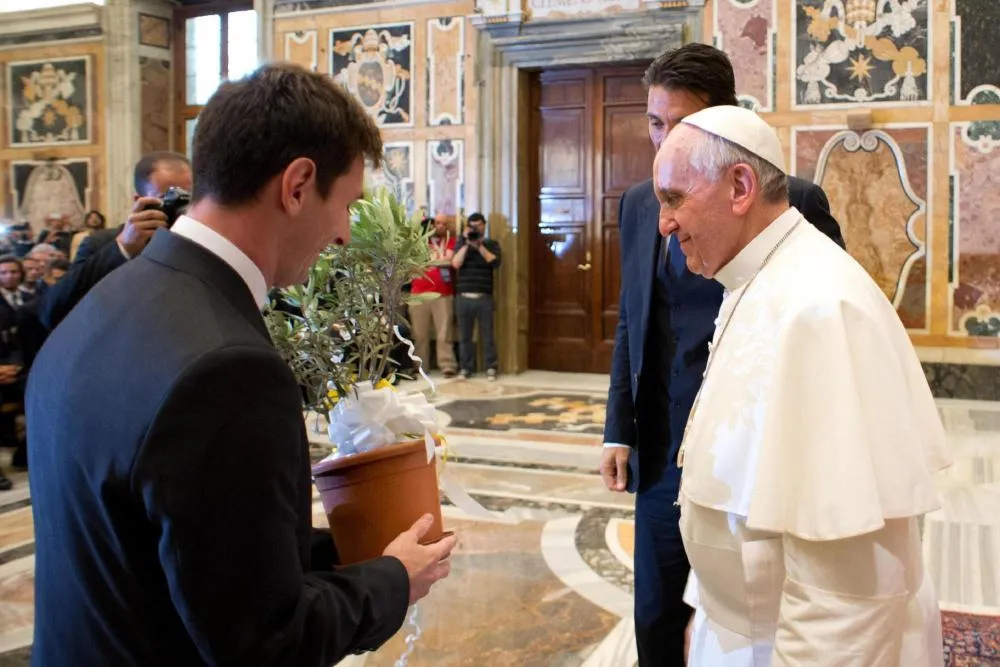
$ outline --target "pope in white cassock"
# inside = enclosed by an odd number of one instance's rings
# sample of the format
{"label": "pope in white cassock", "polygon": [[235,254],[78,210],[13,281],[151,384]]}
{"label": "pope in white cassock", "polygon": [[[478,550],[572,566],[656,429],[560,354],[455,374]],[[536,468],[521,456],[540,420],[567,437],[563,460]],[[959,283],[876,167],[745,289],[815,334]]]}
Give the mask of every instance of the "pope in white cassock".
{"label": "pope in white cassock", "polygon": [[783,156],[777,134],[752,111],[721,105],[688,116],[664,141],[653,164],[662,235],[676,234],[690,270],[720,282],[725,289],[701,393],[694,404],[681,450],[681,531],[692,568],[686,599],[695,609],[688,665],[695,667],[841,666],[848,667],[930,667],[944,664],[937,598],[923,566],[918,518],[939,506],[931,473],[947,465],[943,429],[915,352],[891,304],[861,266],[789,206]]}

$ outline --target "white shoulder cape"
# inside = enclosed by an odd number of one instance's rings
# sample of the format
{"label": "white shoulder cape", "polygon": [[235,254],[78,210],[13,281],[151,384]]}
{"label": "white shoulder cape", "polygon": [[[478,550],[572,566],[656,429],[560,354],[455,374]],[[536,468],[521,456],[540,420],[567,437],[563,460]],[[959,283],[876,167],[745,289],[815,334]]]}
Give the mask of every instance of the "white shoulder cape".
{"label": "white shoulder cape", "polygon": [[[860,265],[803,219],[750,286],[721,344],[717,327],[711,366],[685,441],[682,493],[693,503],[746,517],[748,528],[790,534],[809,540],[841,539],[879,530],[887,519],[917,516],[940,507],[931,473],[948,465],[943,427],[915,351],[893,307]],[[725,296],[718,323],[725,323],[744,284]]]}

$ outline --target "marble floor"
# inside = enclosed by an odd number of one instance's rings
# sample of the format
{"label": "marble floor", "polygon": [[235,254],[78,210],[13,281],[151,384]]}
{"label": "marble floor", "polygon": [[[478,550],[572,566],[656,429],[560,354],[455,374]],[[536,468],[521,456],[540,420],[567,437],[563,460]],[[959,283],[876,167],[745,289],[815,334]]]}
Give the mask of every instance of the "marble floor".
{"label": "marble floor", "polygon": [[[472,517],[446,501],[443,509],[446,525],[460,535],[451,576],[417,607],[417,622],[421,634],[407,660],[413,666],[629,667],[636,661],[632,622],[633,497],[606,491],[596,473],[608,377],[534,372],[491,383],[476,380],[439,382],[434,401],[447,428],[449,451],[446,473],[492,513],[486,517]],[[1000,666],[1000,404],[941,400],[939,406],[957,463],[939,476],[944,508],[926,517],[924,530],[927,561],[944,610],[947,664],[951,667]],[[30,497],[24,475],[15,475],[16,490],[0,494],[0,667],[28,664],[33,612],[33,552]],[[411,626],[407,626],[377,653],[349,658],[340,664],[350,667],[392,667],[404,652]],[[317,526],[326,523],[319,501],[313,506]]]}

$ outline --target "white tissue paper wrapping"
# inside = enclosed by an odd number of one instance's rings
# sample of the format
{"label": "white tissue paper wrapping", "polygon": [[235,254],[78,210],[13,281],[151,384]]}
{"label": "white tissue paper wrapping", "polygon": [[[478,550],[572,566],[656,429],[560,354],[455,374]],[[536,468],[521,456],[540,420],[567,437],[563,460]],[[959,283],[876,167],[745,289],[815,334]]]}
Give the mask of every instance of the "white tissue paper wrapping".
{"label": "white tissue paper wrapping", "polygon": [[375,389],[369,381],[356,384],[356,391],[340,399],[329,414],[329,440],[338,447],[338,457],[365,452],[403,440],[416,434],[423,434],[427,450],[428,463],[433,457],[435,450],[434,435],[440,431],[434,408],[422,393],[400,394],[391,387]]}
{"label": "white tissue paper wrapping", "polygon": [[[415,434],[423,434],[429,463],[433,458],[436,446],[435,435],[442,432],[434,408],[423,393],[401,394],[390,386],[375,389],[369,381],[356,384],[356,391],[340,399],[329,414],[329,438],[339,448],[333,459],[369,451],[410,438]],[[439,480],[439,487],[456,507],[472,517],[510,523],[515,521],[488,510],[476,501],[454,480],[443,473]]]}

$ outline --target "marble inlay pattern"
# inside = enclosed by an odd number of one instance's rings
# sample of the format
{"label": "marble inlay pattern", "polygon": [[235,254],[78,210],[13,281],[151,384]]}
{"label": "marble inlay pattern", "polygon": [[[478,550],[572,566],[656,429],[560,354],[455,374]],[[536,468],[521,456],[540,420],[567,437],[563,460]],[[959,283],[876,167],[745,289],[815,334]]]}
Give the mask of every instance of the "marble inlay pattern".
{"label": "marble inlay pattern", "polygon": [[574,433],[585,432],[602,434],[606,411],[606,397],[596,396],[560,394],[538,392],[533,395],[510,398],[499,398],[489,401],[455,401],[441,405],[439,409],[451,416],[451,426],[492,430],[527,429],[552,430]]}
{"label": "marble inlay pattern", "polygon": [[951,330],[959,335],[1000,337],[1000,227],[997,223],[1000,218],[1000,132],[988,142],[974,141],[969,136],[970,123],[956,123],[951,125],[951,218],[953,245],[951,285],[952,306]]}
{"label": "marble inlay pattern", "polygon": [[794,41],[794,89],[793,106],[813,108],[857,104],[911,104],[930,100],[929,51],[931,25],[928,19],[928,2],[885,2],[878,0],[849,0],[846,4],[824,0],[799,0],[794,3],[793,37]]}
{"label": "marble inlay pattern", "polygon": [[976,92],[991,90],[1000,94],[1000,51],[996,47],[996,30],[1000,22],[1000,4],[992,0],[951,0],[953,44],[953,50],[951,62],[953,87],[951,103],[960,105],[975,104]]}
{"label": "marble inlay pattern", "polygon": [[[505,379],[499,383],[443,382],[432,399],[441,412],[455,405],[458,419],[473,405],[485,407],[471,421],[478,425],[447,431],[456,453],[446,464],[444,473],[456,479],[495,516],[474,520],[446,501],[441,504],[445,525],[459,535],[459,545],[452,559],[453,574],[419,605],[420,636],[408,661],[411,667],[549,666],[562,667],[634,667],[636,660],[632,614],[633,598],[634,496],[607,492],[595,470],[600,451],[592,443],[572,440],[577,434],[529,429],[497,431],[485,420],[503,412],[519,417],[558,404],[567,410],[603,408],[603,392],[596,381],[588,384],[566,374],[557,382],[527,387]],[[956,464],[936,477],[944,505],[924,519],[925,562],[943,606],[944,652],[947,667],[986,667],[1000,663],[1000,482],[1000,400],[991,403],[944,399],[937,402]],[[14,473],[15,490],[0,493],[0,667],[28,666],[33,616],[34,544],[31,540],[30,504],[25,473]],[[411,628],[406,626],[380,650],[344,661],[343,667],[391,667],[403,652],[405,639]],[[313,499],[314,524],[323,527],[326,519],[317,495]],[[548,407],[530,404],[541,399]]]}
{"label": "marble inlay pattern", "polygon": [[456,215],[464,206],[465,193],[464,178],[464,141],[459,139],[429,140],[426,147],[427,161],[427,191],[428,211],[432,214]]}
{"label": "marble inlay pattern", "polygon": [[428,126],[449,125],[461,125],[464,121],[465,20],[462,16],[430,19],[427,23],[427,122]]}
{"label": "marble inlay pattern", "polygon": [[774,82],[775,70],[774,53],[777,0],[760,0],[754,3],[741,2],[737,0],[719,0],[715,5],[714,18],[715,22],[714,33],[715,45],[727,53],[732,62],[736,80],[736,90],[741,103],[756,110],[764,112],[772,111],[774,106]]}
{"label": "marble inlay pattern", "polygon": [[923,368],[934,396],[940,398],[947,398],[971,400],[994,401],[1000,400],[1000,366],[957,364],[924,363]]}
{"label": "marble inlay pattern", "polygon": [[[460,544],[452,558],[452,575],[438,586],[420,607],[422,635],[411,658],[411,664],[441,667],[475,666],[518,667],[529,665],[581,665],[587,652],[613,629],[620,618],[589,603],[557,579],[548,568],[538,548],[543,524],[535,521],[526,521],[514,526],[453,522],[449,525],[460,535]],[[364,667],[391,667],[402,652],[405,633],[399,633],[379,652],[366,658]]]}
{"label": "marble inlay pattern", "polygon": [[381,126],[412,127],[414,122],[413,108],[414,100],[412,83],[414,23],[397,23],[350,28],[337,28],[330,31],[329,44],[330,74],[356,97]]}
{"label": "marble inlay pattern", "polygon": [[859,135],[851,131],[802,128],[795,129],[796,175],[818,182],[828,195],[832,212],[840,223],[849,251],[864,267],[894,304],[905,326],[914,330],[927,329],[927,304],[929,296],[926,263],[928,204],[927,198],[929,129],[925,126],[874,129]]}
{"label": "marble inlay pattern", "polygon": [[92,85],[93,63],[89,55],[7,63],[5,95],[8,101],[7,139],[11,147],[25,146],[30,147],[91,143],[94,139]]}
{"label": "marble inlay pattern", "polygon": [[414,142],[386,142],[383,147],[383,160],[381,168],[377,170],[369,170],[367,176],[370,187],[386,186],[407,208],[412,214],[415,207],[414,162]]}
{"label": "marble inlay pattern", "polygon": [[284,60],[301,66],[315,72],[319,66],[318,34],[317,30],[301,30],[284,34]]}

